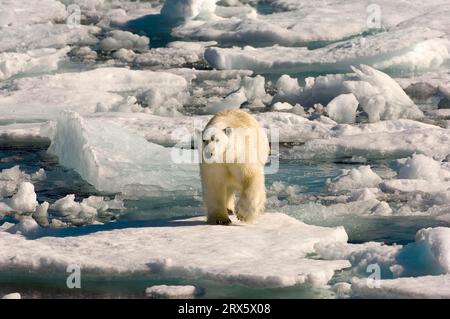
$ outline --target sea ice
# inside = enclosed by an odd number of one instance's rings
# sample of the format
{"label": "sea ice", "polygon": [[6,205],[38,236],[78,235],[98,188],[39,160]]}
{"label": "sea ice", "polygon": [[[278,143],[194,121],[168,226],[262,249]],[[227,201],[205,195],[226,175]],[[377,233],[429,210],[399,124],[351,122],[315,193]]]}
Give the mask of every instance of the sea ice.
{"label": "sea ice", "polygon": [[377,187],[383,181],[376,173],[371,170],[370,166],[362,166],[349,170],[342,170],[341,174],[328,184],[328,189],[334,192],[340,192],[355,189]]}
{"label": "sea ice", "polygon": [[131,70],[123,68],[99,68],[90,71],[65,73],[18,79],[14,81],[15,90],[0,93],[0,119],[5,120],[21,119],[35,120],[56,119],[59,113],[66,109],[77,111],[81,114],[92,113],[98,110],[108,111],[119,108],[128,102],[129,98],[126,94],[141,94],[143,99],[147,99],[150,108],[154,108],[150,96],[160,96],[159,104],[160,108],[169,108],[181,104],[186,99],[187,82],[183,77],[169,73],[137,70]]}
{"label": "sea ice", "polygon": [[212,67],[218,69],[249,69],[260,73],[315,72],[348,72],[351,65],[366,64],[382,70],[393,69],[412,71],[431,69],[435,69],[442,65],[450,56],[448,49],[450,45],[450,41],[440,38],[444,33],[425,28],[415,28],[400,29],[378,33],[364,37],[357,37],[328,45],[323,47],[311,50],[305,47],[287,47],[276,45],[269,47],[250,47],[252,46],[226,48],[212,47],[205,50],[205,58]]}
{"label": "sea ice", "polygon": [[4,299],[21,299],[21,297],[20,293],[11,293],[6,295],[5,295],[1,298]]}
{"label": "sea ice", "polygon": [[158,286],[153,286],[146,288],[145,292],[148,297],[155,298],[188,298],[196,296],[200,293],[200,289],[194,286],[190,285],[170,285],[172,286],[164,285],[156,285]]}
{"label": "sea ice", "polygon": [[351,93],[347,94],[342,94],[336,97],[327,105],[326,109],[329,117],[336,121],[338,123],[353,123],[355,122],[357,107],[358,109],[358,101],[355,96]]}
{"label": "sea ice", "polygon": [[265,287],[283,287],[301,284],[323,287],[330,280],[335,271],[348,267],[349,263],[345,260],[323,260],[311,259],[306,256],[314,251],[314,246],[319,243],[347,242],[347,235],[342,227],[330,228],[307,225],[291,217],[278,213],[268,213],[263,215],[253,224],[241,224],[234,219],[234,226],[227,227],[206,225],[203,217],[169,221],[167,225],[149,227],[117,229],[70,237],[57,237],[45,236],[30,241],[21,235],[0,231],[0,241],[2,248],[0,259],[0,268],[4,269],[12,267],[16,269],[65,271],[68,264],[80,264],[84,274],[145,273],[149,271],[165,277],[208,278],[217,281],[250,286]]}
{"label": "sea ice", "polygon": [[44,49],[34,50],[23,53],[18,53],[8,52],[0,53],[0,81],[5,80],[15,75],[41,73],[51,72],[57,70],[59,62],[65,57],[70,48],[67,47],[59,50],[55,49]]}
{"label": "sea ice", "polygon": [[134,50],[132,51],[144,52],[149,50],[149,38],[145,36],[140,36],[127,31],[114,30],[107,34],[107,37],[99,42],[100,48],[104,51],[115,51],[121,49]]}
{"label": "sea ice", "polygon": [[193,193],[198,191],[200,184],[198,172],[198,167],[195,163],[189,164],[176,164],[172,158],[172,149],[163,147],[149,142],[143,138],[113,124],[108,123],[100,119],[85,119],[73,112],[65,112],[60,115],[49,151],[57,156],[61,164],[78,172],[81,177],[101,191],[112,192],[120,192],[129,196],[138,195],[151,196],[165,194]]}
{"label": "sea ice", "polygon": [[417,232],[416,237],[416,242],[420,242],[423,241],[426,245],[427,248],[431,253],[435,260],[440,266],[444,273],[450,273],[450,228],[444,227],[438,227],[434,228],[421,229]]}
{"label": "sea ice", "polygon": [[443,275],[439,276],[433,276],[411,277],[381,280],[379,289],[367,284],[367,278],[354,278],[352,281],[352,294],[360,298],[384,298],[388,299],[397,298],[413,298],[422,299],[426,298],[435,299],[446,299],[450,298],[450,275]]}

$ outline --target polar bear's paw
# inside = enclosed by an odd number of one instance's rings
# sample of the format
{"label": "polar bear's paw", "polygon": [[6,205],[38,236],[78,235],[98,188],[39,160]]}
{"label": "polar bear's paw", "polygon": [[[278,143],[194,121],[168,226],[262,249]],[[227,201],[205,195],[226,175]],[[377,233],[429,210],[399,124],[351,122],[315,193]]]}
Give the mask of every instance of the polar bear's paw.
{"label": "polar bear's paw", "polygon": [[221,216],[219,217],[212,217],[208,218],[207,222],[210,224],[215,225],[213,224],[220,225],[230,225],[232,222],[228,216]]}
{"label": "polar bear's paw", "polygon": [[227,225],[231,224],[231,220],[228,217],[224,218],[226,217],[221,218],[223,217],[219,218],[216,219],[216,224],[221,225]]}

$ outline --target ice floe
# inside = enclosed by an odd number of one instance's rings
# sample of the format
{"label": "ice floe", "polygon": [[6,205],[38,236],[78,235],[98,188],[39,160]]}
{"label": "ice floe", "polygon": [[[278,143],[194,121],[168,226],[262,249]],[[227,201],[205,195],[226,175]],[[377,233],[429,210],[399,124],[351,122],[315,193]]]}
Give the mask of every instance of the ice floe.
{"label": "ice floe", "polygon": [[191,285],[170,285],[172,286],[166,285],[156,285],[158,286],[153,286],[146,288],[145,292],[148,297],[153,298],[191,298],[201,293],[201,289]]}
{"label": "ice floe", "polygon": [[182,106],[182,101],[186,98],[187,82],[183,77],[168,73],[161,72],[130,70],[122,68],[100,68],[89,71],[76,73],[66,73],[19,79],[14,82],[16,89],[2,95],[0,101],[1,119],[22,119],[35,120],[56,119],[59,113],[66,109],[77,111],[81,114],[92,113],[99,111],[115,111],[124,109],[130,113],[135,106],[137,111],[142,111],[141,107],[134,96],[126,95],[131,93],[140,94],[150,110],[156,112],[167,112],[171,109]]}
{"label": "ice floe", "polygon": [[283,214],[269,213],[262,216],[255,224],[247,225],[237,223],[233,226],[227,227],[205,225],[203,217],[169,221],[167,225],[141,228],[129,228],[98,232],[74,237],[42,237],[31,241],[18,234],[0,231],[0,241],[3,247],[0,259],[0,269],[13,268],[17,269],[40,270],[51,269],[65,271],[67,264],[79,264],[85,273],[138,273],[153,272],[163,276],[203,277],[219,281],[251,286],[268,287],[281,287],[303,284],[322,286],[326,284],[336,271],[350,266],[347,260],[335,260],[331,261],[308,259],[307,254],[314,252],[314,245],[320,243],[347,242],[347,235],[342,227],[328,228],[307,225]]}
{"label": "ice floe", "polygon": [[51,72],[57,70],[58,64],[66,55],[70,48],[67,47],[59,50],[53,49],[46,49],[34,50],[23,53],[12,53],[8,52],[0,53],[0,81],[7,79],[15,75]]}
{"label": "ice floe", "polygon": [[11,293],[6,295],[5,295],[1,298],[4,299],[21,299],[21,297],[20,293]]}
{"label": "ice floe", "polygon": [[200,184],[197,164],[175,164],[171,156],[171,149],[154,144],[116,125],[106,123],[100,119],[84,119],[75,112],[64,112],[59,118],[49,151],[58,156],[59,162],[63,165],[73,169],[79,173],[81,177],[93,185],[99,190],[110,192],[121,192],[129,196],[141,194],[149,196],[167,193],[195,193],[199,188]]}
{"label": "ice floe", "polygon": [[351,284],[352,293],[360,298],[384,298],[388,299],[397,298],[413,298],[422,299],[426,298],[433,299],[446,299],[450,298],[450,275],[442,275],[440,276],[433,276],[411,277],[391,279],[382,280],[379,282],[380,286],[379,288],[368,285],[366,278],[362,279],[355,278]]}
{"label": "ice floe", "polygon": [[316,72],[320,70],[347,72],[350,65],[361,64],[367,64],[379,69],[397,69],[411,71],[438,68],[450,57],[448,50],[450,42],[440,38],[444,33],[424,28],[411,28],[409,29],[402,29],[379,33],[365,37],[358,37],[328,45],[322,48],[310,50],[305,47],[285,47],[277,45],[270,47],[255,48],[250,46],[227,48],[209,47],[205,52],[205,58],[212,67],[219,69],[248,69],[262,73],[309,72]]}

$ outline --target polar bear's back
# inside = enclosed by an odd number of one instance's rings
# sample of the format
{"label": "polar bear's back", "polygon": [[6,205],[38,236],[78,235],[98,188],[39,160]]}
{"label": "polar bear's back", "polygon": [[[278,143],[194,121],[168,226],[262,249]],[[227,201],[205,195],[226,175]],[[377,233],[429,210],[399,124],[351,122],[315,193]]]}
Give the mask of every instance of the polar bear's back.
{"label": "polar bear's back", "polygon": [[232,110],[226,110],[216,113],[214,117],[210,120],[207,126],[215,126],[221,128],[221,129],[229,127],[232,128],[260,128],[260,125],[256,119],[252,116],[246,112],[238,109],[234,109]]}

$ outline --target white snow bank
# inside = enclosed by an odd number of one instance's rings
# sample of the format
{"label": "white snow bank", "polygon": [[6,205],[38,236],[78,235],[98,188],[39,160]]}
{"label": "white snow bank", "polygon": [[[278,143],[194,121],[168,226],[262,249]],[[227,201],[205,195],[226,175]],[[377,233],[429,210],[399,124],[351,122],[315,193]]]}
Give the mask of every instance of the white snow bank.
{"label": "white snow bank", "polygon": [[42,73],[57,70],[59,62],[65,57],[70,48],[67,47],[60,50],[52,49],[46,49],[34,50],[23,53],[7,53],[9,52],[0,53],[0,81],[7,79],[15,75],[24,74]]}
{"label": "white snow bank", "polygon": [[341,171],[341,174],[328,184],[328,189],[334,192],[338,192],[345,191],[362,188],[376,188],[382,180],[376,173],[371,170],[370,166],[362,166],[349,170],[345,169]]}
{"label": "white snow bank", "polygon": [[443,275],[439,276],[434,276],[412,277],[400,278],[384,280],[380,280],[380,288],[373,288],[367,284],[367,278],[362,279],[354,278],[351,285],[352,294],[361,298],[384,298],[388,299],[397,298],[413,298],[422,299],[426,298],[433,299],[446,299],[450,298],[450,275]]}
{"label": "white snow bank", "polygon": [[55,119],[61,111],[67,109],[76,111],[82,114],[91,113],[97,111],[120,110],[131,111],[134,106],[141,112],[141,106],[136,103],[136,98],[127,94],[143,95],[152,111],[164,110],[179,107],[187,97],[187,82],[183,77],[169,73],[148,71],[132,70],[121,68],[100,68],[88,71],[75,73],[64,73],[19,79],[14,81],[15,90],[0,93],[0,119],[32,119],[36,120]]}
{"label": "white snow bank", "polygon": [[27,240],[22,236],[0,231],[0,243],[2,247],[0,258],[0,269],[12,267],[16,269],[41,270],[55,269],[65,271],[67,264],[80,264],[84,274],[93,274],[155,272],[162,276],[200,277],[242,285],[268,287],[281,287],[299,284],[309,284],[315,286],[323,286],[329,281],[335,271],[350,266],[346,260],[329,261],[309,259],[305,255],[314,252],[314,245],[320,243],[347,242],[347,235],[342,227],[328,228],[307,225],[295,219],[279,213],[268,213],[263,215],[253,225],[241,224],[233,218],[234,225],[227,227],[206,225],[203,217],[199,217],[168,222],[168,225],[140,228],[131,228],[97,232],[91,234],[72,237],[44,237],[33,240]]}
{"label": "white snow bank", "polygon": [[144,36],[140,36],[127,31],[113,30],[106,35],[108,36],[99,43],[100,47],[103,51],[113,51],[121,49],[125,49],[137,51],[144,52],[149,50],[149,45],[150,41],[148,37]]}
{"label": "white snow bank", "polygon": [[450,228],[442,227],[432,228],[422,229],[417,232],[416,237],[416,242],[422,241],[426,244],[427,248],[431,253],[435,260],[440,266],[445,273],[450,273]]}
{"label": "white snow bank", "polygon": [[197,164],[191,164],[178,165],[174,163],[171,157],[171,150],[155,144],[148,142],[143,138],[117,126],[98,119],[84,119],[75,112],[65,112],[60,115],[49,151],[58,156],[60,164],[73,169],[79,173],[82,178],[96,187],[99,191],[120,192],[129,196],[150,196],[167,193],[195,193],[199,188],[200,184]]}
{"label": "white snow bank", "polygon": [[4,299],[21,299],[21,297],[20,293],[11,293],[6,295],[5,295],[1,298]]}
{"label": "white snow bank", "polygon": [[196,287],[191,285],[170,285],[172,286],[164,285],[159,285],[157,286],[153,286],[146,288],[145,292],[148,297],[153,298],[186,298],[193,297],[199,294],[200,290]]}
{"label": "white snow bank", "polygon": [[379,69],[397,69],[410,71],[431,69],[439,67],[450,55],[447,49],[450,43],[447,39],[440,39],[444,33],[425,28],[409,28],[383,32],[363,37],[362,36],[331,44],[321,48],[310,50],[305,47],[285,47],[277,45],[270,47],[261,47],[255,48],[250,46],[227,48],[208,48],[205,52],[205,58],[212,67],[218,69],[249,69],[259,73],[306,72],[322,71],[335,72],[348,71],[350,65],[361,64],[367,64]]}
{"label": "white snow bank", "polygon": [[216,3],[219,0],[165,0],[163,6],[161,10],[161,15],[171,18],[183,18],[187,20],[195,18],[198,19],[210,19],[215,17]]}

